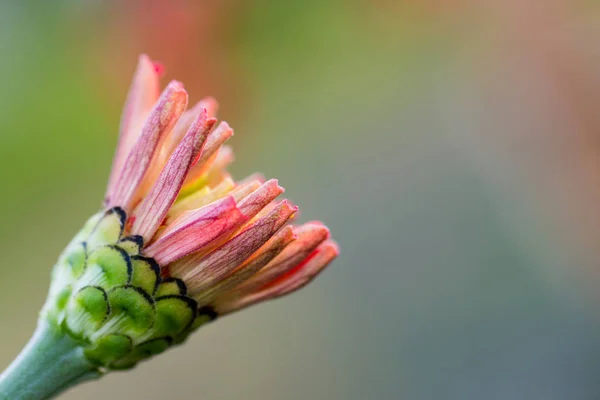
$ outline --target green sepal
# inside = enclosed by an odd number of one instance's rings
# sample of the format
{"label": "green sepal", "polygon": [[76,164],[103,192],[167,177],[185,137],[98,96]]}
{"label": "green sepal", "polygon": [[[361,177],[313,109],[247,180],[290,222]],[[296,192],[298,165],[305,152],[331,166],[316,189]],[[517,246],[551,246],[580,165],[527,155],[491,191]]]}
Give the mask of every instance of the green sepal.
{"label": "green sepal", "polygon": [[138,287],[150,294],[154,294],[158,286],[160,279],[160,267],[154,259],[140,256],[132,256],[131,259],[133,271],[132,274],[131,285]]}
{"label": "green sepal", "polygon": [[76,279],[79,278],[84,271],[86,264],[87,254],[86,243],[82,242],[74,246],[70,250],[68,254],[65,254],[65,258],[64,262],[69,268],[72,277]]}
{"label": "green sepal", "polygon": [[52,268],[51,275],[51,281],[50,288],[48,296],[48,300],[52,302],[56,302],[57,297],[63,290],[67,286],[73,283],[74,280],[68,266],[64,263],[58,263]]}
{"label": "green sepal", "polygon": [[155,296],[156,298],[161,297],[173,295],[186,295],[187,291],[186,285],[182,280],[175,278],[166,278],[161,282],[156,291]]}
{"label": "green sepal", "polygon": [[198,314],[193,324],[192,325],[191,330],[195,330],[206,323],[214,321],[218,316],[218,315],[212,307],[205,306],[199,309],[197,314]]}
{"label": "green sepal", "polygon": [[94,229],[98,224],[98,222],[106,215],[106,210],[101,210],[103,211],[98,212],[88,219],[78,234],[75,238],[83,241],[87,240]]}
{"label": "green sepal", "polygon": [[109,333],[121,334],[129,336],[135,341],[143,335],[154,323],[155,316],[154,299],[141,289],[130,285],[123,286],[114,288],[107,293],[109,302],[111,309],[111,314],[102,328],[93,335],[96,337]]}
{"label": "green sepal", "polygon": [[65,285],[67,286],[63,287],[56,297],[56,301],[55,305],[57,309],[57,310],[62,311],[67,305],[70,299],[72,292],[73,289],[71,285]]}
{"label": "green sepal", "polygon": [[87,241],[89,249],[91,250],[99,246],[110,244],[116,244],[121,237],[124,227],[126,219],[126,213],[119,207],[113,207],[112,209],[106,210],[91,232]]}
{"label": "green sepal", "polygon": [[81,285],[90,285],[99,286],[108,290],[114,287],[129,284],[131,280],[132,272],[132,267],[130,257],[125,251],[118,247],[113,245],[108,245],[97,248],[89,254],[87,265],[85,270],[79,281]]}
{"label": "green sepal", "polygon": [[173,337],[177,336],[188,329],[192,324],[196,316],[197,306],[196,301],[188,297],[179,295],[171,295],[157,298],[155,303],[156,315],[155,322],[151,331],[153,337],[158,337],[169,336]]}
{"label": "green sepal", "polygon": [[93,286],[86,286],[75,293],[70,299],[66,308],[66,316],[65,323],[68,330],[76,337],[87,337],[101,327],[104,322],[111,311],[106,293],[102,288]]}
{"label": "green sepal", "polygon": [[107,366],[111,363],[126,356],[132,352],[133,348],[133,342],[131,338],[125,335],[117,334],[110,334],[96,340],[92,346],[85,349],[84,354],[89,361],[97,365],[103,366]]}
{"label": "green sepal", "polygon": [[110,368],[117,370],[129,369],[136,365],[140,361],[161,353],[170,347],[172,343],[172,339],[169,337],[163,337],[149,340],[138,345],[134,349],[130,354],[123,358],[114,362],[110,366]]}
{"label": "green sepal", "polygon": [[68,251],[71,247],[87,240],[94,229],[105,213],[105,211],[102,211],[95,214],[87,220],[81,230],[79,231],[66,248]]}
{"label": "green sepal", "polygon": [[215,320],[218,316],[216,312],[210,307],[202,307],[197,311],[197,315],[190,327],[177,336],[176,336],[174,340],[174,344],[180,344],[184,342],[189,336],[189,334],[195,331],[202,326],[206,324]]}
{"label": "green sepal", "polygon": [[138,235],[128,236],[123,238],[118,242],[118,246],[123,249],[131,256],[139,255],[143,246],[144,242],[142,237]]}
{"label": "green sepal", "polygon": [[63,321],[65,317],[65,309],[71,297],[73,289],[71,284],[66,284],[61,287],[56,289],[56,292],[49,296],[46,301],[40,315],[55,325],[60,325]]}

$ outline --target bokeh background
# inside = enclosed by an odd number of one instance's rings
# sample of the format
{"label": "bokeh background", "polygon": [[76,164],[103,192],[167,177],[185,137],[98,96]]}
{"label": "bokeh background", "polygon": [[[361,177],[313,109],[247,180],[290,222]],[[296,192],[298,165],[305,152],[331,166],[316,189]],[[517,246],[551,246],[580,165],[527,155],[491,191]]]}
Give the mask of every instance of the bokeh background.
{"label": "bokeh background", "polygon": [[116,139],[120,111],[139,52],[164,62],[168,78],[184,81],[193,102],[208,94],[220,99],[220,115],[236,129],[234,175],[242,177],[256,170],[280,179],[289,197],[302,207],[302,219],[323,219],[343,248],[340,258],[311,286],[289,297],[241,312],[204,328],[187,343],[128,373],[117,373],[67,392],[62,399],[341,399],[464,399],[597,399],[600,395],[600,269],[600,13],[598,2],[573,0],[370,0],[74,1],[0,1],[0,322],[0,369],[7,365],[27,341],[47,290],[50,267],[68,240],[100,205]]}

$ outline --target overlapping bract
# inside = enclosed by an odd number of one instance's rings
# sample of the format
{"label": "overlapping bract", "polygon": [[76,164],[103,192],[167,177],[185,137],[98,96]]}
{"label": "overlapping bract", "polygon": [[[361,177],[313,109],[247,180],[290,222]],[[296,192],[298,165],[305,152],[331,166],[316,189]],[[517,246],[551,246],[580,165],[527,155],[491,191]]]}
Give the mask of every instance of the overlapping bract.
{"label": "overlapping bract", "polygon": [[224,169],[233,158],[231,149],[222,144],[234,134],[226,122],[216,123],[216,100],[205,98],[186,112],[188,97],[181,83],[173,81],[159,94],[159,76],[162,68],[145,56],[141,56],[122,117],[119,141],[105,199],[105,209],[91,219],[64,252],[54,270],[54,277],[44,315],[87,343],[86,352],[90,360],[109,368],[126,368],[183,340],[195,328],[210,320],[262,301],[287,294],[307,284],[338,255],[337,245],[329,239],[329,230],[322,224],[316,221],[295,227],[288,224],[298,209],[288,201],[275,199],[285,191],[276,181],[253,176],[236,183]]}

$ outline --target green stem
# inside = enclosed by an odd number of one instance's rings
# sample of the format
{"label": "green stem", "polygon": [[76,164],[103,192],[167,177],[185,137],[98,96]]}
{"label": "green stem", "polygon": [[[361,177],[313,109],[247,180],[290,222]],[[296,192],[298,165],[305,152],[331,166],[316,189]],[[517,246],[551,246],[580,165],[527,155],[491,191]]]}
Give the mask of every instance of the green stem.
{"label": "green stem", "polygon": [[70,387],[83,381],[98,378],[101,374],[95,367],[86,360],[78,343],[58,328],[40,320],[34,334],[18,356],[12,363],[0,376],[0,400],[42,400],[52,398]]}

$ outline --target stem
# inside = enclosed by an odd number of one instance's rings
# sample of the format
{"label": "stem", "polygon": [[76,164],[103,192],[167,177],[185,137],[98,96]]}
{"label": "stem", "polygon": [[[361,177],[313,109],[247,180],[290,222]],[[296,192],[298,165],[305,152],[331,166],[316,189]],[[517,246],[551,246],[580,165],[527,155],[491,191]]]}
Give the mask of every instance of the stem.
{"label": "stem", "polygon": [[39,320],[37,329],[26,346],[12,363],[0,376],[0,400],[42,400],[52,398],[70,387],[83,381],[98,378],[101,374],[96,367],[89,363],[85,358],[81,348],[77,342],[58,328],[43,320]]}

